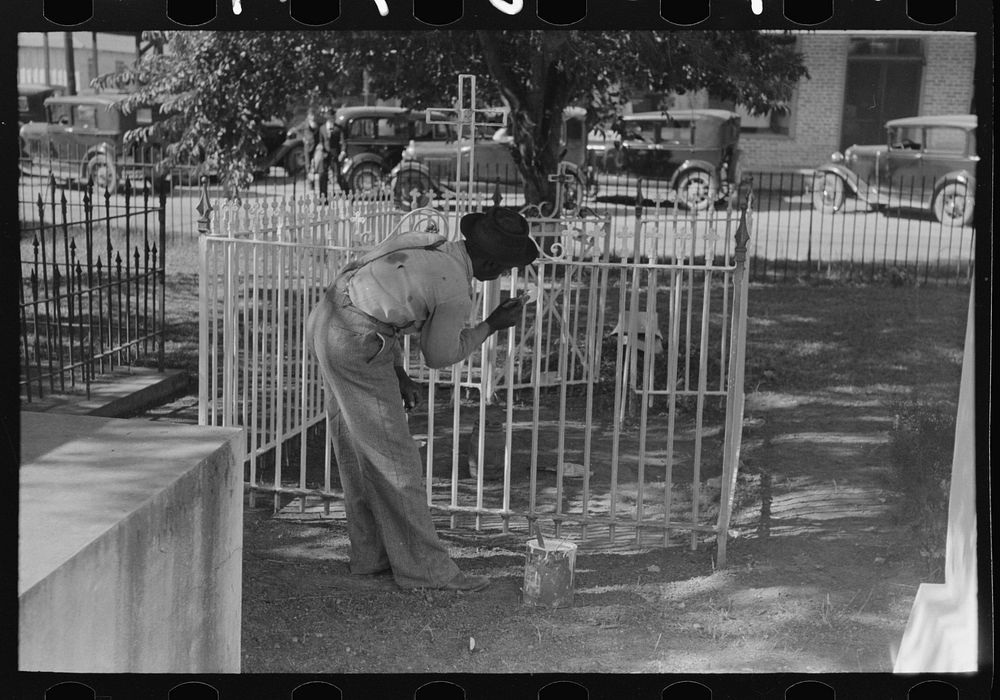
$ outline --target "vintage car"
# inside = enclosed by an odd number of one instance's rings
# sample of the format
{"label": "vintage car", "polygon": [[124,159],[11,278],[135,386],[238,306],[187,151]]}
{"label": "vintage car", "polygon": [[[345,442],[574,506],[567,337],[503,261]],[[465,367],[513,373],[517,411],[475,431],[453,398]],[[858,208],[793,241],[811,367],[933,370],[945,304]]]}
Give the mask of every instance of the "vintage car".
{"label": "vintage car", "polygon": [[[411,140],[433,136],[433,131],[427,123],[425,111],[383,106],[341,107],[336,111],[334,121],[341,129],[341,151],[337,168],[338,183],[344,191],[364,191],[381,187],[396,164],[400,162],[403,151]],[[306,162],[302,135],[305,129],[305,121],[289,131],[281,148],[286,170],[291,174],[297,174],[305,170]]]}
{"label": "vintage car", "polygon": [[[472,181],[486,189],[499,185],[520,184],[521,176],[513,157],[513,138],[504,126],[496,129],[478,128],[475,140],[467,137],[458,142],[454,126],[442,124],[430,124],[438,130],[412,140],[403,153],[403,159],[391,173],[390,186],[397,200],[406,200],[415,192],[440,195],[457,190],[460,186],[457,180],[458,154],[461,153],[461,173],[468,173],[470,157],[473,164]],[[587,169],[587,131],[585,125],[586,111],[580,108],[569,107],[564,112],[560,146],[568,180],[562,191],[563,208],[571,208],[581,201],[592,187]]]}
{"label": "vintage car", "polygon": [[717,109],[684,109],[635,113],[621,117],[615,127],[619,139],[615,155],[615,164],[619,172],[667,182],[677,204],[693,210],[706,210],[738,188],[741,153],[739,148],[740,116],[733,112]]}
{"label": "vintage car", "polygon": [[21,127],[20,134],[26,153],[20,169],[26,174],[47,175],[51,172],[57,180],[69,183],[93,183],[97,188],[114,190],[128,178],[138,187],[145,181],[154,186],[163,181],[164,171],[150,159],[140,143],[125,149],[124,136],[127,131],[153,122],[153,110],[146,107],[126,116],[113,107],[121,96],[112,94],[52,96],[44,100],[45,122],[29,122]]}
{"label": "vintage car", "polygon": [[830,212],[840,211],[847,197],[855,197],[869,205],[908,207],[932,211],[938,222],[953,224],[969,224],[973,215],[976,165],[979,159],[976,150],[977,117],[973,115],[945,115],[896,119],[886,122],[887,143],[878,145],[852,145],[842,154],[835,151],[829,163],[816,169],[812,184],[812,201],[815,208]]}
{"label": "vintage car", "polygon": [[[48,97],[62,94],[64,88],[57,86],[53,86],[42,84],[18,84],[18,128],[29,122],[46,122],[46,114],[44,102]],[[27,159],[28,155],[24,139],[20,137],[21,159]]]}
{"label": "vintage car", "polygon": [[44,101],[49,97],[62,94],[65,89],[61,87],[41,84],[18,84],[18,102],[19,126],[31,121],[46,121],[46,115]]}

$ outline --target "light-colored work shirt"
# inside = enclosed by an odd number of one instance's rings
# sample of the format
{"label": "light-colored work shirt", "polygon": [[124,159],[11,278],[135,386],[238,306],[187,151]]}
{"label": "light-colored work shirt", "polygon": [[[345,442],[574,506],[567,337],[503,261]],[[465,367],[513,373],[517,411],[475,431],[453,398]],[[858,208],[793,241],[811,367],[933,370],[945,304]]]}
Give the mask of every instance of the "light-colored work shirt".
{"label": "light-colored work shirt", "polygon": [[377,258],[358,269],[347,284],[347,291],[355,307],[374,318],[397,328],[404,334],[419,334],[419,344],[426,364],[433,369],[447,367],[465,358],[484,342],[491,331],[484,321],[472,327],[468,326],[473,309],[473,267],[463,242],[446,242],[434,250],[418,248],[401,249]]}

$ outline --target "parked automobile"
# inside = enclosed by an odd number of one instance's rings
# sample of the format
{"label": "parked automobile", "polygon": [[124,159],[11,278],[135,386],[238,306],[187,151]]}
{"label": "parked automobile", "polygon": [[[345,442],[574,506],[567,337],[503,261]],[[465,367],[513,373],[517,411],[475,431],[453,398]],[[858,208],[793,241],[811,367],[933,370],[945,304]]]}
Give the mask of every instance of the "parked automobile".
{"label": "parked automobile", "polygon": [[159,166],[153,164],[145,144],[135,144],[126,150],[123,135],[130,130],[153,122],[152,108],[144,108],[126,116],[113,107],[120,97],[112,94],[90,94],[86,95],[52,96],[44,100],[45,121],[26,123],[20,130],[26,153],[21,169],[27,174],[48,175],[50,171],[57,180],[73,183],[93,183],[96,188],[113,190],[129,177],[138,188],[146,180],[153,186],[161,182],[165,174]]}
{"label": "parked automobile", "polygon": [[621,117],[615,127],[619,140],[615,155],[615,163],[618,171],[656,180],[665,180],[679,205],[694,210],[709,209],[720,199],[726,198],[738,188],[742,154],[739,148],[740,116],[733,112],[717,109],[686,109],[635,113]]}
{"label": "parked automobile", "polygon": [[887,143],[878,145],[851,145],[843,154],[835,152],[828,163],[816,169],[812,185],[812,203],[818,209],[831,212],[840,211],[847,197],[855,197],[873,206],[902,206],[930,210],[940,223],[970,224],[973,215],[975,182],[977,117],[973,115],[944,115],[895,119],[886,123]]}
{"label": "parked automobile", "polygon": [[[403,159],[391,173],[390,186],[396,199],[407,199],[414,191],[440,194],[458,189],[456,170],[459,148],[461,153],[463,174],[468,172],[468,161],[473,158],[473,181],[486,186],[518,184],[522,179],[513,157],[513,138],[505,127],[477,134],[476,139],[464,138],[458,144],[454,127],[447,126],[447,130],[413,139],[403,153]],[[585,109],[571,107],[564,111],[560,142],[562,161],[567,163],[566,173],[570,178],[563,190],[563,208],[571,208],[580,202],[592,187],[587,165],[587,131],[585,125]],[[439,129],[446,126],[442,124],[432,124]]]}
{"label": "parked automobile", "polygon": [[46,114],[44,102],[48,97],[63,94],[63,87],[41,84],[18,84],[18,100],[19,126],[31,121],[46,121]]}
{"label": "parked automobile", "polygon": [[[394,166],[401,160],[403,150],[411,140],[427,138],[435,133],[426,122],[426,111],[398,107],[376,106],[342,107],[336,111],[334,121],[341,129],[341,150],[337,166],[338,184],[346,191],[362,191],[381,187]],[[279,152],[286,164],[285,168],[291,175],[305,171],[306,160],[302,135],[305,130],[305,120],[289,130]]]}
{"label": "parked automobile", "polygon": [[273,166],[281,166],[288,175],[295,175],[304,170],[305,165],[303,152],[300,146],[297,152],[288,146],[288,127],[285,121],[277,118],[273,118],[263,122],[263,139],[266,155],[255,163],[255,168],[258,172],[265,173]]}
{"label": "parked automobile", "polygon": [[[18,84],[18,97],[19,129],[25,124],[33,121],[42,122],[46,121],[44,102],[50,96],[63,94],[63,87],[40,84]],[[27,159],[28,155],[24,139],[20,137],[21,159]]]}

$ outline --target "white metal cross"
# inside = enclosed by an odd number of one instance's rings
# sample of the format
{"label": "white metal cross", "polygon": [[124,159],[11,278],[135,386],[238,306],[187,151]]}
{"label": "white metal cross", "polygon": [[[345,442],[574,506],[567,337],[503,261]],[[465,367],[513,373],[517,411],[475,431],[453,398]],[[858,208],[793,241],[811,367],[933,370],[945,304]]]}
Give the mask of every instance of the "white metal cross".
{"label": "white metal cross", "polygon": [[[466,202],[471,204],[471,195],[474,190],[475,168],[475,144],[477,127],[488,126],[499,128],[507,125],[508,107],[498,107],[478,108],[476,100],[476,76],[471,74],[460,74],[458,78],[458,98],[453,108],[432,108],[427,111],[427,122],[433,124],[444,124],[456,127],[456,186],[463,182],[462,163],[462,152],[465,147],[469,150],[467,173],[464,177],[467,188]],[[467,133],[468,141],[462,141]],[[459,195],[459,208],[462,197]]]}

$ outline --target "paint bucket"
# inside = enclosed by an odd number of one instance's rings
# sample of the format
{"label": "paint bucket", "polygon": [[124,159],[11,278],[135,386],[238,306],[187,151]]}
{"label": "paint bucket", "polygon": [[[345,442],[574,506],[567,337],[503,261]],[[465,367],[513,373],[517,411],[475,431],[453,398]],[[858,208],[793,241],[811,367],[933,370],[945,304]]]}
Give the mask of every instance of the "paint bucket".
{"label": "paint bucket", "polygon": [[523,602],[527,606],[557,608],[571,606],[574,592],[574,574],[577,545],[569,540],[546,538],[541,546],[534,537],[527,542],[527,550],[523,590]]}

